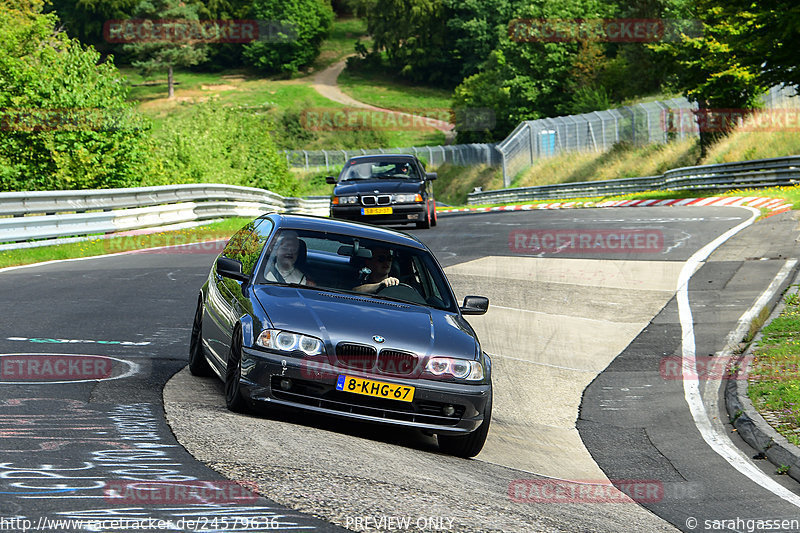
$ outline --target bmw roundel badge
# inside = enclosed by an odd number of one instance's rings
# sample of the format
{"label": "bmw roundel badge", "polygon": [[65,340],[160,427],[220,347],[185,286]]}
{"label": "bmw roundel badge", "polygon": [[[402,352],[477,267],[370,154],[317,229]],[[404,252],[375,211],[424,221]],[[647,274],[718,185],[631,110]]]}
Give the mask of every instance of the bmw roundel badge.
{"label": "bmw roundel badge", "polygon": [[379,335],[375,335],[372,337],[374,341],[378,343],[382,343],[385,342],[385,338]]}

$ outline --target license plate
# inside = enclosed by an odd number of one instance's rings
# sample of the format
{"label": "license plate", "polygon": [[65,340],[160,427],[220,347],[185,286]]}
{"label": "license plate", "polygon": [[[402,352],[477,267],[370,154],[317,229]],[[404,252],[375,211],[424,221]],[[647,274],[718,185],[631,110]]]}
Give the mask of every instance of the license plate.
{"label": "license plate", "polygon": [[415,388],[411,386],[400,385],[343,375],[339,375],[337,382],[336,389],[342,391],[374,397],[410,402],[413,400],[414,392]]}
{"label": "license plate", "polygon": [[393,213],[393,207],[375,207],[373,208],[362,208],[362,215],[385,215]]}

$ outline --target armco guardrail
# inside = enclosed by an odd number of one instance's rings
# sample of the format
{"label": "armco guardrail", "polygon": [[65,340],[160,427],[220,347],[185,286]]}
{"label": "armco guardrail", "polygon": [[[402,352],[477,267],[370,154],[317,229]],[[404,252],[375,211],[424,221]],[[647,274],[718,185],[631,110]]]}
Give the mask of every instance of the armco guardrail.
{"label": "armco guardrail", "polygon": [[66,191],[47,191],[0,193],[0,243],[7,243],[2,248],[12,248],[27,245],[24,241],[36,239],[51,239],[109,233],[236,216],[251,217],[273,211],[327,216],[329,212],[329,197],[287,198],[262,189],[226,185],[208,184],[118,189]]}
{"label": "armco guardrail", "polygon": [[481,165],[496,166],[501,165],[501,154],[493,144],[476,143],[455,145],[366,149],[344,150],[306,150],[284,151],[288,166],[308,170],[312,168],[330,168],[343,165],[352,157],[362,155],[401,154],[412,154],[426,160],[429,167],[436,167],[445,163],[457,165]]}
{"label": "armco guardrail", "polygon": [[787,157],[681,168],[670,170],[659,176],[570,183],[519,188],[512,188],[493,191],[469,193],[467,201],[471,205],[493,203],[505,203],[521,201],[614,195],[655,190],[720,189],[732,189],[794,185],[800,182],[800,155]]}

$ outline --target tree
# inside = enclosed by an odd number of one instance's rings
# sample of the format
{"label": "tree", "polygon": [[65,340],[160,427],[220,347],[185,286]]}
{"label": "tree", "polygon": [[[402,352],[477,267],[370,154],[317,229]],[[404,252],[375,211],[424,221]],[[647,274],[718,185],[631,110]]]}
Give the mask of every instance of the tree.
{"label": "tree", "polygon": [[800,63],[795,47],[800,37],[800,4],[792,0],[762,0],[758,2],[739,0],[706,0],[698,4],[707,12],[713,13],[718,21],[727,21],[728,31],[717,36],[734,51],[739,62],[755,72],[760,83],[765,86],[781,84],[800,87]]}
{"label": "tree", "polygon": [[[199,10],[201,5],[194,3],[186,3],[182,0],[142,0],[133,11],[134,20],[129,22],[136,27],[141,27],[145,29],[143,38],[136,37],[137,41],[123,45],[123,51],[133,56],[132,65],[140,70],[145,76],[157,71],[167,71],[168,87],[168,98],[174,98],[174,89],[173,68],[178,67],[187,67],[196,65],[206,60],[208,52],[207,45],[199,44],[198,39],[191,32],[192,27],[187,21],[199,21]],[[178,25],[177,30],[190,30],[186,32],[171,30],[164,21]]]}
{"label": "tree", "polygon": [[92,46],[105,55],[118,50],[115,44],[109,43],[103,33],[105,21],[129,18],[139,0],[48,0],[44,12],[53,12],[58,15],[61,28],[69,35],[80,40],[83,44]]}
{"label": "tree", "polygon": [[513,6],[522,2],[520,0],[356,0],[357,11],[367,22],[367,30],[373,37],[372,56],[385,52],[388,69],[398,74],[416,81],[453,87],[466,77],[476,73],[507,29]]}
{"label": "tree", "polygon": [[268,72],[293,73],[311,64],[319,54],[321,43],[329,33],[333,22],[334,14],[329,0],[254,0],[251,11],[252,17],[268,23],[281,30],[264,40],[260,40],[246,45],[243,54],[250,64]]}
{"label": "tree", "polygon": [[438,72],[447,59],[444,49],[446,40],[446,15],[443,0],[360,0],[357,4],[357,13],[367,20],[367,31],[373,37],[373,53],[385,52],[391,68],[404,76],[418,81],[427,78],[429,82],[436,80],[437,76],[429,74]]}
{"label": "tree", "polygon": [[695,35],[688,31],[680,33],[675,41],[655,44],[653,49],[667,56],[676,66],[671,84],[672,88],[683,91],[688,99],[697,102],[699,108],[697,114],[700,130],[701,157],[705,156],[710,145],[731,132],[736,125],[731,122],[716,123],[714,127],[707,127],[707,118],[721,111],[738,110],[745,112],[756,108],[759,104],[759,97],[765,90],[758,66],[747,62],[741,53],[732,45],[747,27],[742,18],[732,16],[709,0],[694,0],[689,7],[692,18],[702,21],[702,34]]}
{"label": "tree", "polygon": [[[492,130],[480,132],[459,132],[459,142],[487,142],[504,138],[520,121],[555,115],[571,99],[568,92],[581,46],[578,41],[552,42],[524,38],[514,30],[510,36],[507,32],[501,37],[497,46],[480,72],[466,79],[454,90],[454,108],[491,108],[496,116],[496,127]],[[530,20],[568,21],[576,19],[598,19],[611,16],[614,8],[597,0],[537,0],[526,3],[514,13],[515,19]]]}

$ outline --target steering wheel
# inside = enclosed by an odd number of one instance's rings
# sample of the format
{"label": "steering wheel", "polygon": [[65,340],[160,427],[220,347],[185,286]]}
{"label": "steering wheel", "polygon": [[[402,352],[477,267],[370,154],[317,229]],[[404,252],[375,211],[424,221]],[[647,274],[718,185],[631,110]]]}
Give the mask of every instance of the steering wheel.
{"label": "steering wheel", "polygon": [[411,289],[417,292],[412,286],[406,283],[401,282],[396,285],[388,286],[384,286],[375,293],[379,293],[391,288],[400,287]]}
{"label": "steering wheel", "polygon": [[377,291],[375,294],[415,303],[426,305],[427,303],[419,292],[413,287],[405,283],[399,283],[398,285],[390,286],[385,286]]}

